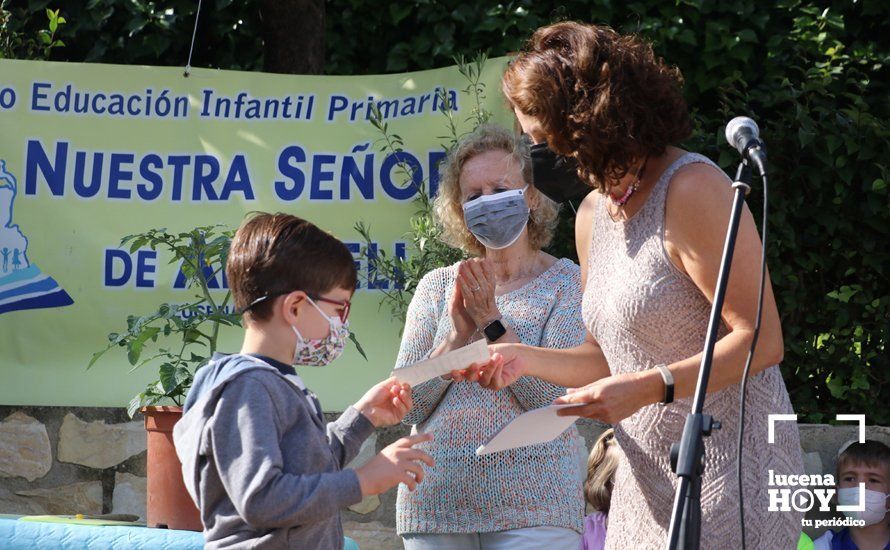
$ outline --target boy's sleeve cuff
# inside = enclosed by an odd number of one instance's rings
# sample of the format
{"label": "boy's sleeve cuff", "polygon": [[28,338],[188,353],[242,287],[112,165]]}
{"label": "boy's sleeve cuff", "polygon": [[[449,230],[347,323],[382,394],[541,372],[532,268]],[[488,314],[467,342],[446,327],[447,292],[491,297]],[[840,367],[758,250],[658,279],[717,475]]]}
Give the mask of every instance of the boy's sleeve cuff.
{"label": "boy's sleeve cuff", "polygon": [[336,421],[340,428],[349,433],[349,437],[356,437],[363,441],[369,437],[374,433],[376,429],[372,422],[354,407],[350,406],[344,412]]}

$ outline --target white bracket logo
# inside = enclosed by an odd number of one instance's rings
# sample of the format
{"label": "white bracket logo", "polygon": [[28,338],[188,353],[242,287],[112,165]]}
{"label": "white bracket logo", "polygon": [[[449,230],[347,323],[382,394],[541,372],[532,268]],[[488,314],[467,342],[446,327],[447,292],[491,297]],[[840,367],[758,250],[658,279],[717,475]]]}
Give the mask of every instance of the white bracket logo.
{"label": "white bracket logo", "polygon": [[[797,421],[797,414],[768,414],[768,443],[773,445],[775,437],[775,421]],[[836,414],[836,421],[854,421],[858,422],[859,444],[865,444],[865,414]],[[865,483],[859,483],[859,493],[858,504],[854,505],[839,505],[835,508],[840,512],[851,511],[865,511]]]}

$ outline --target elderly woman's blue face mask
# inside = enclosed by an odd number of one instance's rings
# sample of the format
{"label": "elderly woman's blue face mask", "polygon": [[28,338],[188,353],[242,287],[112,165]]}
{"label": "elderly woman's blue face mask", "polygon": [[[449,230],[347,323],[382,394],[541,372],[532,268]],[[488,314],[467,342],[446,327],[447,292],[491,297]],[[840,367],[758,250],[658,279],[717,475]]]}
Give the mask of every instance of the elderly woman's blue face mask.
{"label": "elderly woman's blue face mask", "polygon": [[518,240],[528,223],[530,211],[525,198],[527,187],[511,190],[489,195],[484,195],[463,204],[464,218],[468,229],[486,248],[498,250],[508,247]]}

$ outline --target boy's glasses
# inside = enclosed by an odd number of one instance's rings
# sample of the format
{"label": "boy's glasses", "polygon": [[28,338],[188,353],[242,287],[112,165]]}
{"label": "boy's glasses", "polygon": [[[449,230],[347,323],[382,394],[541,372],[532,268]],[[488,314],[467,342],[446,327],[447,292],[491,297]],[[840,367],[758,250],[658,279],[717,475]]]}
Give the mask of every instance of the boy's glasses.
{"label": "boy's glasses", "polygon": [[[336,312],[343,323],[347,321],[351,306],[351,300],[343,300],[343,301],[326,298],[318,295],[306,295],[314,301],[327,303],[338,306],[342,306],[344,308]],[[286,294],[293,291],[288,291],[286,292],[276,292],[265,295],[255,300],[245,308],[240,312],[243,313],[249,310],[258,304],[269,299]]]}
{"label": "boy's glasses", "polygon": [[307,295],[313,300],[319,302],[323,302],[344,307],[337,312],[342,323],[346,322],[348,317],[351,305],[351,300],[336,300],[314,295]]}

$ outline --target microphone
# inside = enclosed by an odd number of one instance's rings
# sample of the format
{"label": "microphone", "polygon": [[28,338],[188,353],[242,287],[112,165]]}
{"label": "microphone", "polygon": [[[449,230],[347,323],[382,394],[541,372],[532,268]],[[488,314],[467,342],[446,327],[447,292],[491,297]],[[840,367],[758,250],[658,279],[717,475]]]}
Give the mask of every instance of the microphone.
{"label": "microphone", "polygon": [[739,116],[732,119],[726,126],[725,135],[727,142],[741,154],[743,158],[758,167],[761,174],[765,172],[766,155],[764,143],[759,138],[759,128],[753,119],[743,116]]}

